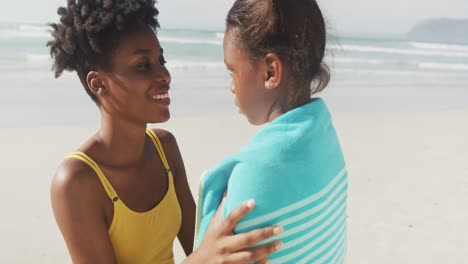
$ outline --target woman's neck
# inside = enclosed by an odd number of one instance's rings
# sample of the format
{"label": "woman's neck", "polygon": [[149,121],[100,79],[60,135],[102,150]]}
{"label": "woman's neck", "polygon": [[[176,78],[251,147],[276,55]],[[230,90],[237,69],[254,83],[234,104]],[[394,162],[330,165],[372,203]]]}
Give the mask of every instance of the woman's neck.
{"label": "woman's neck", "polygon": [[101,126],[97,134],[97,139],[104,153],[109,156],[104,159],[112,162],[108,165],[123,166],[139,166],[143,161],[145,152],[146,124],[139,124],[135,122],[132,122],[123,118],[110,115],[102,110]]}

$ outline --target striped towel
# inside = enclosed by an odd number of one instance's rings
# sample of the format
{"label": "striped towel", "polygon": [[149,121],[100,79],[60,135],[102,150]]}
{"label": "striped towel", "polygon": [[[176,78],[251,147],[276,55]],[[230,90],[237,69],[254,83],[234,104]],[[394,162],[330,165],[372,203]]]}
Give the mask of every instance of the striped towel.
{"label": "striped towel", "polygon": [[[254,210],[241,220],[235,228],[236,233],[246,232],[257,228],[275,225],[283,226],[284,232],[275,238],[283,241],[283,248],[269,256],[273,263],[344,263],[346,251],[346,230],[347,172],[341,148],[327,108],[322,99],[316,98],[309,103],[284,114],[265,127],[239,152],[229,157],[213,168],[207,171],[202,178],[200,186],[195,246],[199,245],[207,228],[219,205],[226,189],[227,193],[223,218],[244,201],[253,198],[257,204]],[[272,238],[260,244],[271,242]]]}

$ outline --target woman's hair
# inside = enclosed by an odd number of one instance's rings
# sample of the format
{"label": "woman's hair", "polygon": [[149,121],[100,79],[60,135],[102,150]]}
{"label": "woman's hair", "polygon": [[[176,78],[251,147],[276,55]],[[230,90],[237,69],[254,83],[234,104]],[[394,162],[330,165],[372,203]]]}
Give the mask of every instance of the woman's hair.
{"label": "woman's hair", "polygon": [[[330,77],[329,69],[323,64],[326,42],[326,31],[325,22],[320,9],[315,0],[236,0],[227,16],[226,23],[226,31],[235,30],[237,39],[240,45],[255,59],[263,58],[267,53],[273,53],[279,56],[292,76],[297,87],[307,87],[308,91],[312,81],[318,81],[318,85],[312,89],[313,93],[322,91],[328,84]],[[296,95],[301,92],[296,91]]]}
{"label": "woman's hair", "polygon": [[67,0],[67,7],[60,7],[57,12],[60,16],[60,22],[51,24],[53,39],[46,44],[50,49],[50,53],[53,59],[53,69],[56,78],[60,76],[64,70],[71,71],[76,71],[78,76],[86,91],[95,102],[97,102],[95,95],[91,92],[86,80],[87,74],[91,71],[101,69],[110,69],[112,60],[111,60],[113,53],[117,48],[121,38],[129,31],[137,27],[146,25],[155,30],[160,26],[157,19],[158,11],[155,6],[155,0]]}

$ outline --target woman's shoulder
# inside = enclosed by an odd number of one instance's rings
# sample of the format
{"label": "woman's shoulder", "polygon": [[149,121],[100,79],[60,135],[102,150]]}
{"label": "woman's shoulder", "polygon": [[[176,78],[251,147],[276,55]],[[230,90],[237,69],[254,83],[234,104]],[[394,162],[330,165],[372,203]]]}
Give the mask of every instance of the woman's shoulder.
{"label": "woman's shoulder", "polygon": [[166,130],[157,128],[149,129],[152,131],[156,134],[158,138],[164,146],[165,145],[170,146],[175,144],[176,146],[177,142],[175,136],[170,132]]}
{"label": "woman's shoulder", "polygon": [[65,158],[59,165],[54,175],[54,180],[59,181],[64,183],[83,182],[88,181],[91,177],[95,178],[95,173],[91,167],[84,162],[80,160],[71,158]]}
{"label": "woman's shoulder", "polygon": [[[51,198],[52,208],[54,212],[55,218],[60,228],[64,233],[73,236],[77,236],[90,237],[102,239],[107,232],[107,228],[112,220],[112,212],[111,202],[108,198],[104,189],[96,173],[85,163],[80,160],[71,158],[67,158],[58,167],[52,180],[51,187]],[[100,228],[99,233],[94,232]]]}
{"label": "woman's shoulder", "polygon": [[53,176],[51,184],[51,190],[53,194],[55,194],[72,202],[78,200],[82,195],[91,196],[97,196],[99,192],[99,188],[101,188],[99,179],[94,170],[88,165],[80,160],[69,158],[62,161],[59,165]]}

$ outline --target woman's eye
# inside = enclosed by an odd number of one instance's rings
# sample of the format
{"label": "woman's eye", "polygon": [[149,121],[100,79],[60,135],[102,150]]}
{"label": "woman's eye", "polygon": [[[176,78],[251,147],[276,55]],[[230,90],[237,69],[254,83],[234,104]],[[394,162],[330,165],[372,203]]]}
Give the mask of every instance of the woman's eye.
{"label": "woman's eye", "polygon": [[161,56],[160,59],[160,61],[161,65],[165,65],[167,62],[164,57],[165,56]]}
{"label": "woman's eye", "polygon": [[137,67],[141,69],[146,69],[144,70],[149,69],[151,68],[151,64],[148,62],[142,62],[138,64]]}

